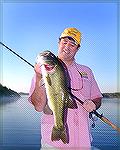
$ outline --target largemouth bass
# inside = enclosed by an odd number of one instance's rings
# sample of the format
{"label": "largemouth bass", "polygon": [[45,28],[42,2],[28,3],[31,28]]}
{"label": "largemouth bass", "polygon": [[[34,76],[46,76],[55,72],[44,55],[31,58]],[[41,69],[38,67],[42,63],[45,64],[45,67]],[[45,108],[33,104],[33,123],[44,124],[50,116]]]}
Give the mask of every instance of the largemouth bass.
{"label": "largemouth bass", "polygon": [[69,85],[67,78],[68,79],[67,69],[64,63],[59,59],[52,53],[49,51],[44,51],[44,52],[39,54],[37,57],[37,62],[40,62],[41,66],[41,70],[43,78],[45,85],[48,102],[48,104],[53,113],[54,121],[54,125],[52,130],[51,139],[53,141],[57,141],[61,139],[64,144],[69,143],[69,140],[67,130],[67,120],[66,122],[67,116],[67,112],[68,108],[75,109],[77,108],[77,105],[74,100],[72,100],[70,95],[69,92],[70,92],[68,87]]}

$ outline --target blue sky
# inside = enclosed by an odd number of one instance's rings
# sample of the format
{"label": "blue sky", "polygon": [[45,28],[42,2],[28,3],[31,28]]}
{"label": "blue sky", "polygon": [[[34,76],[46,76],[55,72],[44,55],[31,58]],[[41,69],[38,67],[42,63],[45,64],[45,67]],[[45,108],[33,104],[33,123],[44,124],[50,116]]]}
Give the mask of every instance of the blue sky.
{"label": "blue sky", "polygon": [[[1,28],[1,41],[32,64],[34,65],[37,54],[42,51],[46,50],[50,50],[57,55],[58,41],[61,32],[67,27],[75,27],[79,29],[82,34],[82,38],[81,47],[79,51],[76,56],[76,61],[81,64],[87,65],[92,69],[98,84],[100,88],[101,92],[113,92],[120,91],[118,84],[118,42],[118,18],[117,3],[80,3],[29,3],[16,3],[2,3]],[[28,92],[30,87],[31,79],[34,73],[33,68],[21,60],[6,49],[1,46],[0,51],[2,63],[1,68],[2,71],[1,76],[1,80],[2,84],[16,91],[21,92]]]}

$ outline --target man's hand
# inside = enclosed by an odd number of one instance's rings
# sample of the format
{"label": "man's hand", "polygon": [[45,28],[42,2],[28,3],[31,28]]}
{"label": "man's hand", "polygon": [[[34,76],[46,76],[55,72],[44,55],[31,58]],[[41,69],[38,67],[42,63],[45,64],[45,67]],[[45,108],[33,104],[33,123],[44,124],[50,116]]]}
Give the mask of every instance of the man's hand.
{"label": "man's hand", "polygon": [[83,107],[87,110],[85,111],[92,112],[94,110],[96,110],[96,105],[94,104],[95,103],[90,100],[86,100],[83,104]]}
{"label": "man's hand", "polygon": [[36,73],[36,77],[40,80],[42,78],[41,69],[41,64],[40,63],[36,63],[34,66],[34,69]]}

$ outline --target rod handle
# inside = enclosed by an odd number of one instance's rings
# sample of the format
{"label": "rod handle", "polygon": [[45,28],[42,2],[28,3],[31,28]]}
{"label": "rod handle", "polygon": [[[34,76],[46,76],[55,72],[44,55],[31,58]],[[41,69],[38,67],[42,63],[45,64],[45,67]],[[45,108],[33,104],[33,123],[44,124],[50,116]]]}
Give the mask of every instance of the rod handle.
{"label": "rod handle", "polygon": [[100,119],[104,122],[111,126],[111,127],[119,132],[120,132],[120,128],[118,127],[106,118],[107,117],[102,116]]}

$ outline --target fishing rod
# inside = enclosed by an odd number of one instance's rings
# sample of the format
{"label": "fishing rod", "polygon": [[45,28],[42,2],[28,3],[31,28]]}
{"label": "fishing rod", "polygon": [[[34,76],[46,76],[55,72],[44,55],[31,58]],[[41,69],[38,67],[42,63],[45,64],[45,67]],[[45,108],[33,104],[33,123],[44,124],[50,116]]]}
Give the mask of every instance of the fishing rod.
{"label": "fishing rod", "polygon": [[22,57],[11,49],[3,43],[1,41],[0,44],[10,51],[21,59],[32,67],[34,68],[34,66]]}
{"label": "fishing rod", "polygon": [[[94,114],[104,122],[109,125],[114,129],[118,131],[119,132],[120,132],[120,128],[118,127],[105,117],[104,118],[103,114],[99,114],[95,109],[94,111],[90,112]],[[19,55],[7,46],[1,42],[0,43],[0,44],[6,48],[17,56],[28,64],[34,68],[35,67],[26,60]],[[85,102],[82,101],[77,97],[71,93],[70,93],[72,97],[79,101],[83,106],[83,104]]]}
{"label": "fishing rod", "polygon": [[[114,129],[118,131],[119,132],[120,132],[120,128],[118,127],[110,121],[110,120],[103,116],[103,114],[100,114],[95,110],[90,113],[93,114],[94,114],[104,122],[109,125]],[[70,93],[72,97],[79,101],[83,106],[83,104],[84,102],[80,100],[80,99],[71,93]]]}

